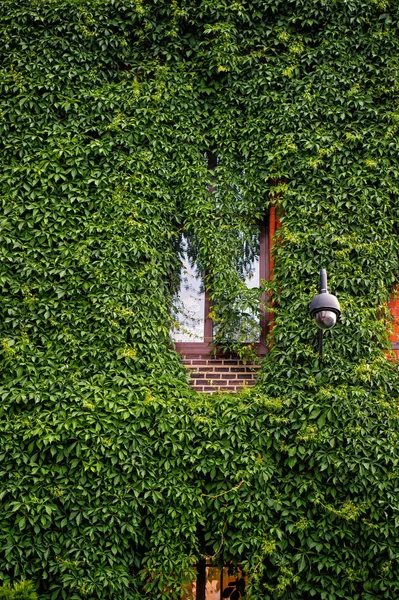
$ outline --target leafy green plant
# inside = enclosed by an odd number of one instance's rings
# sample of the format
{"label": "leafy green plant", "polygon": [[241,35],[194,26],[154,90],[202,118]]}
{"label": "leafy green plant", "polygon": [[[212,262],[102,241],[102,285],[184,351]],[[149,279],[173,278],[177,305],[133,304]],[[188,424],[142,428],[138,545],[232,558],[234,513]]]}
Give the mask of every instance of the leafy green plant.
{"label": "leafy green plant", "polygon": [[[0,283],[0,501],[0,574],[4,580],[32,579],[44,600],[178,599],[197,559],[207,556],[243,564],[248,572],[251,599],[396,600],[399,590],[398,546],[399,449],[397,364],[387,359],[389,320],[385,307],[399,274],[398,149],[398,1],[318,0],[224,2],[213,0],[193,2],[122,0],[6,0],[1,4],[0,185],[1,218]],[[257,387],[236,395],[218,394],[206,398],[192,391],[170,339],[171,308],[180,273],[179,245],[183,234],[191,237],[211,294],[220,347],[235,348],[244,313],[255,314],[262,289],[245,291],[242,279],[243,251],[253,245],[254,229],[274,202],[282,220],[273,244],[274,277],[267,285],[273,302],[272,348],[263,362]],[[330,287],[343,306],[340,323],[326,337],[323,361],[317,356],[315,327],[307,312],[322,266],[328,270]],[[205,156],[210,152],[218,156],[216,170],[210,174]]]}
{"label": "leafy green plant", "polygon": [[20,581],[22,582],[16,583],[12,586],[7,584],[0,586],[0,600],[37,600],[38,598],[31,581]]}

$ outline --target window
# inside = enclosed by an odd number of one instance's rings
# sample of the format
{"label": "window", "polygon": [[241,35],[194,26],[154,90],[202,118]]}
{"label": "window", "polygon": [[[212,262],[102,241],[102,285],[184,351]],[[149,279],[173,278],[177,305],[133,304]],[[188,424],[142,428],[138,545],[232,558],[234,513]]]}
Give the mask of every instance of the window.
{"label": "window", "polygon": [[246,596],[247,579],[240,566],[224,565],[222,568],[213,566],[204,560],[199,562],[197,569],[197,580],[188,584],[185,592],[182,597],[182,600],[240,600]]}
{"label": "window", "polygon": [[[180,289],[177,296],[175,304],[174,319],[176,324],[171,336],[175,343],[176,350],[182,354],[193,354],[202,355],[211,354],[214,349],[212,343],[214,330],[214,326],[210,317],[211,307],[209,295],[203,284],[203,279],[195,263],[189,259],[187,240],[183,239],[183,264]],[[268,226],[266,219],[259,225],[259,253],[251,263],[250,273],[245,280],[248,288],[258,287],[261,280],[269,280],[269,249]],[[261,305],[260,334],[255,344],[257,352],[261,355],[266,352],[266,338],[268,326],[268,315],[263,305],[265,300],[263,297]]]}

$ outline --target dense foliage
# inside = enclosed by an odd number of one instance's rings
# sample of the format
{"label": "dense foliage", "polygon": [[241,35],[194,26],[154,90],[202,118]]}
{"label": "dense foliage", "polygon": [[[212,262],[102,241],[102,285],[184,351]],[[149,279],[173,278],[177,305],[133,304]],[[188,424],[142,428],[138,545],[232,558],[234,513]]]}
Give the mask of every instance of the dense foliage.
{"label": "dense foliage", "polygon": [[[4,0],[0,7],[1,87],[1,164],[0,335],[1,339],[0,474],[0,576],[3,581],[32,579],[45,600],[178,599],[197,559],[205,555],[243,563],[250,576],[249,598],[258,599],[395,600],[399,592],[399,384],[396,365],[387,358],[389,319],[385,306],[398,275],[398,92],[399,44],[396,0],[184,1],[171,0]],[[261,290],[247,292],[242,281],[242,253],[252,245],[254,229],[272,201],[278,205],[283,224],[275,240],[275,277],[268,285],[274,310],[273,348],[266,357],[258,387],[235,395],[201,397],[190,390],[178,357],[170,346],[171,304],[179,280],[181,235],[190,237],[211,289],[220,345],[233,345],[246,307],[256,305]],[[339,296],[343,311],[341,322],[327,338],[324,362],[315,353],[315,327],[306,314],[322,266],[329,270],[331,290]],[[207,158],[211,152],[219,157],[210,182]]]}
{"label": "dense foliage", "polygon": [[5,586],[0,586],[0,600],[38,600],[38,597],[36,593],[33,588],[33,585],[31,581],[22,581],[12,586],[8,584],[3,585]]}

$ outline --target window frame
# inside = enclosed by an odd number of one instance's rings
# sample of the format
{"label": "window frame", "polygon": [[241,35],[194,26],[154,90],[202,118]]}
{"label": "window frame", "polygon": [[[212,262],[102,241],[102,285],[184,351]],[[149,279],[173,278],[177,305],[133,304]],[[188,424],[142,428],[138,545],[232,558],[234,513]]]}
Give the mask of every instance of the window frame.
{"label": "window frame", "polygon": [[[205,356],[226,354],[225,352],[216,347],[213,343],[213,323],[209,315],[211,311],[211,303],[209,290],[205,289],[204,316],[204,342],[173,342],[175,348],[178,353],[182,355]],[[270,240],[269,231],[270,213],[260,222],[259,251],[259,279],[268,281],[270,277]],[[260,335],[259,342],[254,343],[254,348],[258,356],[264,356],[268,350],[266,342],[269,331],[270,315],[265,306],[268,294],[264,293],[261,298]]]}

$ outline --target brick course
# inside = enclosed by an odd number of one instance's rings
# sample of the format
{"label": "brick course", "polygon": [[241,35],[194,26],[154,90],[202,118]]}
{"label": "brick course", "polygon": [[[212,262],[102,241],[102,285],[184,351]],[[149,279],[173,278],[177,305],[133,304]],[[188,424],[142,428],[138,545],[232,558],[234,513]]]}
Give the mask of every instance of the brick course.
{"label": "brick course", "polygon": [[260,363],[245,363],[233,355],[209,356],[198,356],[182,355],[182,362],[190,372],[190,384],[197,392],[212,393],[222,390],[228,392],[236,392],[244,386],[250,386],[254,385],[257,374],[260,368]]}

